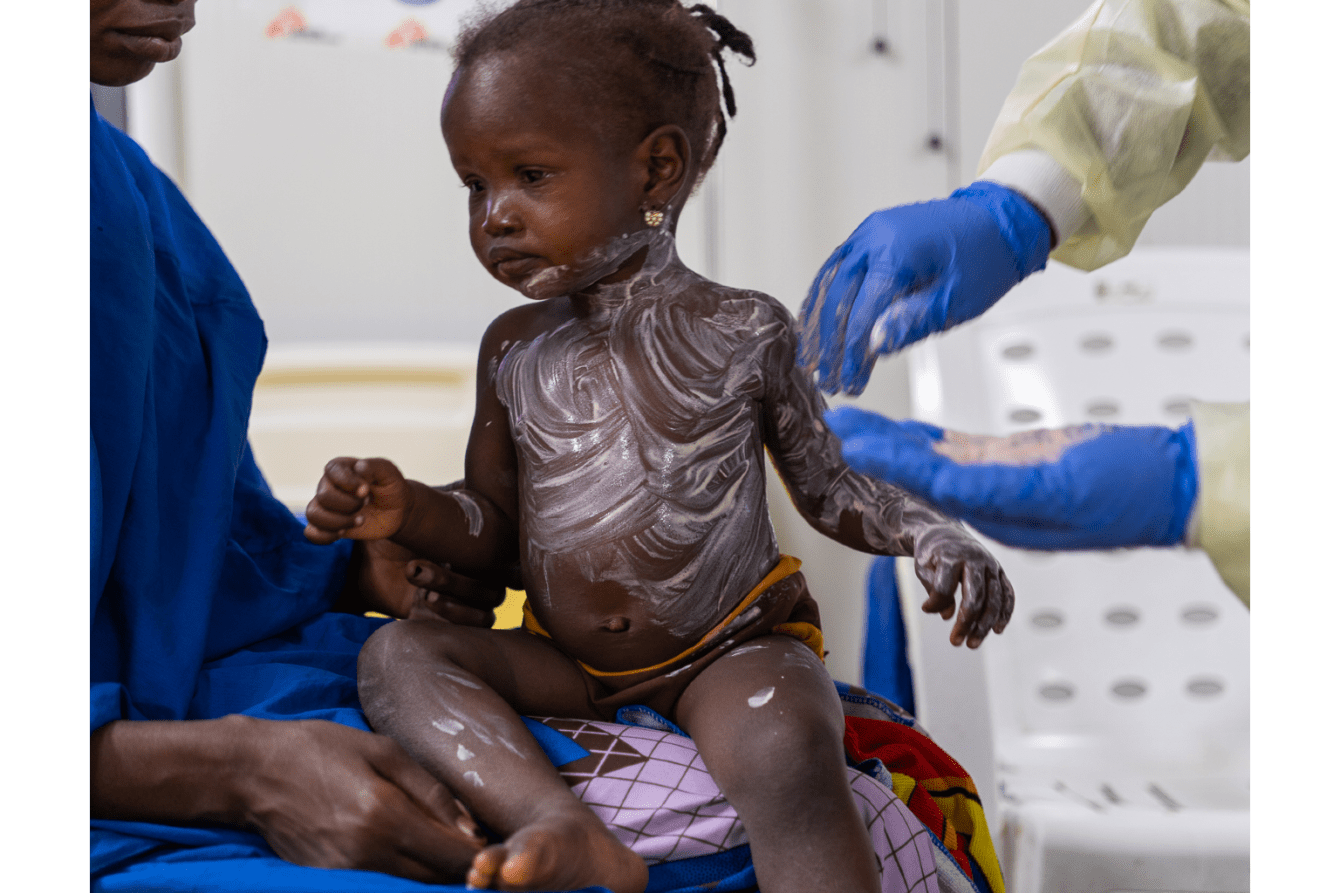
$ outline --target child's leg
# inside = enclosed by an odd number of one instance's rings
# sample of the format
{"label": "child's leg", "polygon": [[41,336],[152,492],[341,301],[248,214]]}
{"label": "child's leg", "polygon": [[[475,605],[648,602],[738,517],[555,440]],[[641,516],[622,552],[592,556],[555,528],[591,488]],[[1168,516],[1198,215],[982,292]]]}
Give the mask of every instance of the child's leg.
{"label": "child's leg", "polygon": [[676,721],[692,736],[711,775],[740,816],[748,836],[761,893],[810,893],[831,890],[877,893],[880,888],[879,872],[869,835],[850,791],[842,740],[844,726],[841,706],[831,679],[814,653],[794,638],[772,635],[752,640],[711,664],[688,687],[676,706]]}
{"label": "child's leg", "polygon": [[641,893],[647,881],[647,869],[570,790],[523,724],[518,713],[589,717],[583,680],[574,664],[549,644],[524,632],[484,630],[431,620],[389,623],[368,640],[359,658],[359,694],[372,727],[396,740],[459,797],[476,817],[507,838],[502,844],[485,848],[476,857],[466,881],[472,885],[507,890],[557,890],[602,885],[618,893]]}

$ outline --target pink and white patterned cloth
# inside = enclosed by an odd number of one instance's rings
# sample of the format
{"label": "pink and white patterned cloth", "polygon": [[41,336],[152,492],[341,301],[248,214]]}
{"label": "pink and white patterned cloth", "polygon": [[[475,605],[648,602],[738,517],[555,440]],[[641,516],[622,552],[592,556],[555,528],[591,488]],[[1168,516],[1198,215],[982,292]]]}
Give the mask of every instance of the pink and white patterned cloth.
{"label": "pink and white patterned cloth", "polygon": [[[740,819],[716,787],[691,739],[667,731],[598,721],[544,718],[540,722],[582,746],[589,754],[558,768],[578,796],[612,829],[617,837],[651,865],[720,853],[748,842]],[[856,802],[867,824],[880,868],[884,893],[938,893],[939,887],[931,834],[890,789],[856,769],[847,769]]]}

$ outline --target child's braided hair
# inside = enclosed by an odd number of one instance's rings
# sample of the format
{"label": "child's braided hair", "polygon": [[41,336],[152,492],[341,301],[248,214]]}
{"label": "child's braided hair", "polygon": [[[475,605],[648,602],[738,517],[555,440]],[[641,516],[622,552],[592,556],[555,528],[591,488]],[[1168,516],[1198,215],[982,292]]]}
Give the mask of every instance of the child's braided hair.
{"label": "child's braided hair", "polygon": [[478,59],[492,52],[521,48],[563,55],[555,60],[555,78],[564,78],[611,112],[613,120],[592,122],[607,138],[637,143],[660,125],[677,124],[687,132],[698,178],[712,166],[726,132],[727,118],[736,115],[735,97],[724,65],[723,51],[730,50],[753,64],[755,57],[751,38],[705,3],[687,7],[677,0],[520,0],[499,12],[485,11],[459,35],[454,52],[458,74]]}

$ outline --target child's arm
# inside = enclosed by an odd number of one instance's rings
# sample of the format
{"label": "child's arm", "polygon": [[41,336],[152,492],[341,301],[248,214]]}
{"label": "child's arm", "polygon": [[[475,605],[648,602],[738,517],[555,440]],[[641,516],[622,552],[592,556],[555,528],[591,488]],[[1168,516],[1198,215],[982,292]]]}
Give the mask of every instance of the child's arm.
{"label": "child's arm", "polygon": [[956,589],[962,584],[963,596],[957,620],[951,632],[951,642],[976,647],[991,629],[1002,633],[1013,610],[1013,589],[993,556],[960,525],[900,488],[853,471],[842,458],[841,442],[824,423],[825,403],[808,375],[795,364],[797,338],[789,314],[780,305],[776,305],[777,323],[768,328],[761,356],[764,387],[762,421],[765,443],[798,511],[817,530],[851,548],[871,553],[914,556],[917,575],[929,593],[922,610],[949,618],[954,615]]}
{"label": "child's arm", "polygon": [[316,494],[307,509],[308,526],[304,534],[313,542],[328,543],[341,538],[390,540],[430,560],[444,564],[461,573],[491,576],[504,574],[518,555],[516,512],[516,459],[506,412],[496,396],[491,376],[508,340],[499,335],[498,320],[486,334],[480,351],[475,414],[467,449],[465,487],[444,491],[405,478],[390,460],[340,457],[328,463]]}

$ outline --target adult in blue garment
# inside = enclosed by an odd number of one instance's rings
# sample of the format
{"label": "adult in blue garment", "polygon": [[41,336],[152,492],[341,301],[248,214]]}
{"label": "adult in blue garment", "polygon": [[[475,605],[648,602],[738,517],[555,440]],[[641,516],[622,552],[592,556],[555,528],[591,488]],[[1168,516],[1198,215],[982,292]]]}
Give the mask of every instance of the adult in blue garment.
{"label": "adult in blue garment", "polygon": [[[1250,0],[1096,0],[1077,21],[1026,61],[987,141],[977,181],[941,200],[884,209],[871,214],[823,265],[802,308],[801,362],[828,392],[862,393],[877,358],[983,314],[1022,279],[1043,268],[1048,257],[1082,269],[1092,270],[1128,253],[1153,211],[1181,191],[1208,158],[1242,160],[1250,149]],[[1184,545],[1206,551],[1229,589],[1249,603],[1249,409],[1247,404],[1192,403],[1191,422],[1177,430],[1154,426],[1098,426],[1026,433],[1007,438],[976,437],[847,407],[831,412],[828,423],[844,440],[844,457],[854,468],[901,485],[1003,543],[1033,549],[1089,549]]]}
{"label": "adult in blue garment", "polygon": [[[358,648],[382,621],[361,616],[369,608],[396,616],[435,611],[459,622],[488,625],[502,587],[469,581],[380,545],[358,551],[309,545],[297,520],[270,494],[245,440],[252,393],[266,345],[262,324],[239,277],[183,196],[134,143],[93,112],[90,125],[91,521],[91,747],[92,881],[94,889],[194,889],[192,878],[210,877],[211,889],[332,889],[306,866],[370,869],[431,883],[460,878],[480,845],[475,824],[450,793],[389,739],[370,732],[358,707],[355,672]],[[134,82],[179,53],[182,35],[193,25],[193,0],[92,0],[90,80],[112,87]],[[347,873],[323,872],[330,883]]]}

